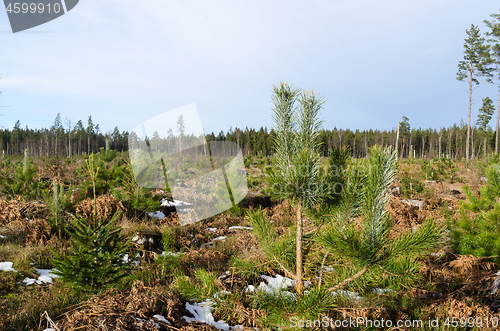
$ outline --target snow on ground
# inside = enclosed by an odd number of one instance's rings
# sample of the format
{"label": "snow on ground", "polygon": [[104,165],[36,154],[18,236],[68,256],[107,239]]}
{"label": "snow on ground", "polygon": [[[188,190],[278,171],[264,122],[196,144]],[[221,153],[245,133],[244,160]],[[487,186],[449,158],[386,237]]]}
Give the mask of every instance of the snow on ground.
{"label": "snow on ground", "polygon": [[392,293],[396,292],[395,290],[388,288],[380,289],[382,288],[376,288],[372,290],[374,291],[372,292],[374,292],[380,295],[383,294],[388,293]]}
{"label": "snow on ground", "polygon": [[23,281],[27,286],[35,283],[37,284],[52,283],[53,279],[59,277],[56,275],[52,274],[53,269],[39,269],[35,268],[36,271],[40,276],[36,279],[26,277]]}
{"label": "snow on ground", "polygon": [[[122,260],[123,258],[123,262],[126,263],[130,262],[131,259],[128,254],[124,254]],[[133,263],[134,261],[137,268],[140,264],[141,260],[140,261],[139,256],[137,256],[135,260],[134,259]]]}
{"label": "snow on ground", "polygon": [[162,206],[171,207],[188,206],[192,206],[192,204],[190,203],[184,202],[179,200],[173,199],[173,202],[165,198],[161,200],[161,204]]}
{"label": "snow on ground", "polygon": [[[262,278],[267,281],[268,284],[261,282],[257,288],[250,284],[244,292],[254,292],[257,290],[263,291],[270,294],[279,295],[283,297],[295,300],[295,294],[289,291],[285,290],[291,286],[295,286],[295,280],[282,276],[278,274],[274,278],[266,275],[261,275],[261,279]],[[331,293],[332,296],[336,296],[339,295],[348,298],[358,300],[362,299],[357,292],[353,292],[349,291],[339,290]],[[305,284],[306,288],[310,287],[312,283],[308,280]],[[380,291],[389,292],[392,289],[385,289]],[[307,295],[310,291],[305,291],[304,294]]]}
{"label": "snow on ground", "polygon": [[6,237],[7,236],[0,235],[1,240],[2,239],[5,239]]}
{"label": "snow on ground", "polygon": [[160,315],[153,315],[153,318],[159,319],[158,320],[163,322],[169,325],[171,325],[171,322],[167,320],[164,316]]}
{"label": "snow on ground", "polygon": [[183,319],[189,322],[197,321],[211,325],[219,329],[226,330],[238,330],[242,328],[240,325],[236,326],[231,326],[223,320],[215,321],[213,316],[211,312],[213,310],[212,303],[209,299],[204,302],[200,303],[189,304],[191,303],[186,303],[186,308],[194,317],[183,316]]}
{"label": "snow on ground", "polygon": [[154,212],[148,212],[148,214],[150,217],[154,217],[155,218],[160,219],[160,220],[165,218],[165,214],[164,213],[160,211],[155,211],[157,212],[152,213]]}
{"label": "snow on ground", "polygon": [[218,240],[226,241],[224,240],[228,237],[224,236],[222,236],[220,237],[214,238],[213,241]]}
{"label": "snow on ground", "polygon": [[205,229],[208,231],[211,231],[215,233],[217,229],[218,228],[209,228],[211,227]]}
{"label": "snow on ground", "polygon": [[229,291],[221,290],[223,291],[218,292],[214,294],[214,298],[218,300],[222,300],[223,296],[225,295],[229,295],[232,293]]}
{"label": "snow on ground", "polygon": [[250,230],[254,229],[252,227],[238,226],[232,226],[227,229],[231,230],[244,229]]}
{"label": "snow on ground", "polygon": [[263,291],[270,294],[278,295],[295,300],[295,294],[285,290],[288,288],[295,285],[295,280],[282,276],[278,274],[274,278],[266,275],[261,275],[261,279],[262,278],[267,281],[268,285],[263,282],[262,281],[256,289],[254,285],[249,285],[245,291],[246,292],[253,292],[257,290]]}
{"label": "snow on ground", "polygon": [[3,271],[11,271],[16,272],[18,271],[12,268],[13,264],[13,262],[0,262],[0,270]]}

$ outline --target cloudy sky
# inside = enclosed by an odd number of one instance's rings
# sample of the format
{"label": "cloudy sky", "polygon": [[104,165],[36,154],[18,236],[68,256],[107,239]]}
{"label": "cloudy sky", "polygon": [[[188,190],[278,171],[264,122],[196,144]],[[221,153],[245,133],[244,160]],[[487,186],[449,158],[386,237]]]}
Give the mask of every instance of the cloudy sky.
{"label": "cloudy sky", "polygon": [[[249,1],[81,0],[74,9],[57,19],[24,32],[12,34],[5,10],[0,9],[0,92],[0,106],[11,106],[0,109],[0,126],[11,129],[17,120],[31,128],[51,126],[57,113],[74,123],[81,118],[85,124],[90,114],[104,133],[116,127],[128,131],[150,118],[172,109],[195,103],[206,132],[248,127],[272,127],[271,106],[272,85],[284,80],[304,89],[312,89],[328,99],[322,114],[325,128],[392,129],[403,116],[408,116],[412,127],[437,128],[466,120],[468,111],[467,83],[456,81],[457,64],[463,57],[463,44],[467,29],[473,24],[486,31],[483,20],[500,11],[499,0],[355,0],[253,0]],[[475,119],[485,96],[498,100],[498,87],[483,82],[474,92],[473,115]]]}

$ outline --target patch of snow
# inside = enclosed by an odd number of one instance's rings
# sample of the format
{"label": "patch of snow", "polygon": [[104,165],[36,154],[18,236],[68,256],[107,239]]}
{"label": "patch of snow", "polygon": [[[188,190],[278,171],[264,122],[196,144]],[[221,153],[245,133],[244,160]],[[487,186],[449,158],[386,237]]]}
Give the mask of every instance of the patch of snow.
{"label": "patch of snow", "polygon": [[295,285],[295,281],[289,278],[282,276],[278,274],[275,278],[265,275],[261,275],[261,279],[262,278],[267,281],[268,285],[263,282],[262,281],[256,289],[254,285],[249,285],[245,291],[246,292],[254,292],[257,290],[265,292],[271,294],[276,295],[280,295],[291,300],[295,300],[295,294],[285,290],[288,288]]}
{"label": "patch of snow", "polygon": [[226,295],[230,295],[232,293],[229,291],[222,290],[222,291],[215,293],[213,297],[218,300],[222,300],[222,296]]}
{"label": "patch of snow", "polygon": [[244,229],[250,230],[254,229],[252,227],[240,226],[232,226],[228,228],[229,230]]}
{"label": "patch of snow", "polygon": [[0,235],[1,240],[2,239],[5,239],[6,237],[7,236]]}
{"label": "patch of snow", "polygon": [[53,279],[58,277],[60,276],[55,275],[52,273],[53,269],[39,269],[35,268],[36,271],[40,276],[36,279],[26,277],[23,281],[27,286],[31,285],[35,283],[41,285],[45,283],[52,283]]}
{"label": "patch of snow", "polygon": [[200,248],[203,248],[205,246],[209,246],[213,244],[213,241],[211,241],[206,243],[205,243],[200,246]]}
{"label": "patch of snow", "polygon": [[240,325],[232,327],[223,320],[215,321],[213,316],[211,312],[213,310],[212,303],[208,300],[204,301],[206,302],[192,304],[186,303],[186,309],[194,316],[193,318],[185,316],[182,318],[188,322],[197,321],[211,325],[219,329],[226,330],[238,330],[242,327]]}
{"label": "patch of snow", "polygon": [[209,228],[211,227],[205,229],[208,231],[214,232],[218,229],[216,228]]}
{"label": "patch of snow", "polygon": [[222,237],[214,238],[213,241],[218,240],[226,241],[224,240],[228,237],[224,236],[220,236]]}
{"label": "patch of snow", "polygon": [[374,292],[380,295],[383,294],[388,293],[392,293],[396,292],[395,290],[388,288],[380,289],[382,288],[376,288],[372,290],[374,291],[372,292]]}
{"label": "patch of snow", "polygon": [[155,218],[160,219],[160,220],[165,218],[165,214],[164,213],[160,211],[155,211],[157,212],[152,213],[154,212],[148,212],[148,214],[150,217],[154,217]]}
{"label": "patch of snow", "polygon": [[164,316],[160,315],[153,315],[153,318],[159,319],[158,320],[163,322],[169,325],[171,325],[171,322],[167,320]]}
{"label": "patch of snow", "polygon": [[262,278],[268,282],[269,286],[266,286],[270,289],[278,290],[285,289],[291,286],[295,286],[295,280],[289,279],[291,278],[280,276],[282,275],[277,274],[275,278],[266,275],[262,275],[261,278]]}
{"label": "patch of snow", "polygon": [[246,288],[245,292],[254,292],[255,290],[255,286],[251,285],[248,285],[247,290]]}
{"label": "patch of snow", "polygon": [[164,198],[164,199],[161,200],[161,205],[164,206],[170,207],[187,206],[192,206],[192,204],[190,203],[184,202],[179,200],[173,199],[173,201],[169,201],[169,200]]}
{"label": "patch of snow", "polygon": [[0,262],[0,270],[3,271],[11,271],[16,272],[18,271],[12,268],[13,264],[13,262]]}
{"label": "patch of snow", "polygon": [[419,200],[413,199],[404,199],[400,201],[403,203],[409,204],[407,205],[418,207],[419,209],[423,209],[424,205],[424,202]]}
{"label": "patch of snow", "polygon": [[[123,259],[124,264],[125,263],[127,263],[131,261],[131,259],[128,254],[124,254],[122,259]],[[136,267],[140,265],[140,259],[136,258],[133,262],[135,263]]]}

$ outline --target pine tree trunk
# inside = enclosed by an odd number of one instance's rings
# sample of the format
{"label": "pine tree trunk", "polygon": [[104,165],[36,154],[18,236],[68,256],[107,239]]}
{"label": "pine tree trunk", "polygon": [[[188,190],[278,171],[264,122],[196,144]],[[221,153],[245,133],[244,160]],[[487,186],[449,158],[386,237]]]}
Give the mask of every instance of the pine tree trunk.
{"label": "pine tree trunk", "polygon": [[365,153],[365,157],[368,157],[367,143],[366,134],[366,132],[364,137]]}
{"label": "pine tree trunk", "polygon": [[440,159],[441,157],[441,148],[442,144],[441,143],[442,135],[441,133],[438,137],[438,142],[439,146],[438,148],[439,152],[438,153]]}
{"label": "pine tree trunk", "polygon": [[296,275],[295,277],[297,294],[300,296],[303,294],[303,283],[302,278],[303,274],[302,247],[302,231],[303,233],[302,224],[302,204],[300,201],[297,206],[296,215],[297,222],[296,245]]}
{"label": "pine tree trunk", "polygon": [[[68,136],[68,154],[71,159],[71,130],[69,127]],[[71,121],[70,124],[69,126],[71,126]]]}
{"label": "pine tree trunk", "polygon": [[402,160],[404,156],[405,144],[405,140],[403,136],[402,142],[401,157]]}
{"label": "pine tree trunk", "polygon": [[421,155],[422,159],[424,158],[425,148],[425,136],[422,136],[422,151]]}
{"label": "pine tree trunk", "polygon": [[469,82],[469,107],[468,124],[467,128],[466,147],[466,161],[470,160],[469,159],[469,151],[470,133],[471,113],[472,93],[472,82],[473,67],[472,60],[470,60]]}
{"label": "pine tree trunk", "polygon": [[499,98],[497,114],[496,132],[495,149],[495,154],[498,154],[498,141],[499,133],[500,115],[500,85],[499,88]]}
{"label": "pine tree trunk", "polygon": [[484,151],[484,158],[486,158],[486,153],[487,143],[487,139],[488,138],[484,137],[484,143],[483,145],[484,149],[483,147]]}
{"label": "pine tree trunk", "polygon": [[475,155],[474,154],[474,130],[475,129],[471,128],[471,145],[472,149],[471,154],[471,159],[474,159]]}
{"label": "pine tree trunk", "polygon": [[400,126],[400,122],[398,122],[398,125],[396,139],[396,147],[395,145],[396,153],[396,158],[398,155],[399,139],[399,134],[400,130],[399,132]]}

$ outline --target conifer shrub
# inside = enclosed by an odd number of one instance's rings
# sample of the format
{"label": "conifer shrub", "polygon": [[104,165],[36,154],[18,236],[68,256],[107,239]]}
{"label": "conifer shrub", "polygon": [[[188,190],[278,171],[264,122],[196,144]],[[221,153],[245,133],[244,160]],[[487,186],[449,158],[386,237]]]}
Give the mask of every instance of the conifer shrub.
{"label": "conifer shrub", "polygon": [[151,190],[140,186],[136,181],[133,174],[132,169],[130,164],[128,164],[123,171],[116,187],[112,189],[113,195],[122,202],[123,206],[127,209],[129,216],[133,216],[138,210],[140,213],[147,212],[151,212],[159,210],[161,208],[160,199],[154,197]]}
{"label": "conifer shrub", "polygon": [[[461,201],[458,219],[450,221],[451,239],[451,246],[455,252],[463,255],[486,256],[493,256],[500,255],[500,203],[497,201],[500,196],[500,165],[496,164],[491,164],[486,171],[487,184],[480,189],[479,197],[474,194],[467,184],[464,189],[468,202]],[[497,262],[500,259],[496,257]]]}
{"label": "conifer shrub", "polygon": [[30,161],[27,148],[24,152],[23,162],[15,168],[14,172],[10,174],[5,174],[0,180],[0,188],[3,194],[10,198],[20,195],[26,198],[36,198],[39,194],[39,182],[35,178],[37,171],[37,166]]}
{"label": "conifer shrub", "polygon": [[109,223],[100,218],[95,222],[89,223],[87,218],[77,216],[70,221],[68,232],[71,238],[71,246],[65,253],[59,254],[53,251],[54,256],[52,262],[56,269],[54,273],[59,276],[61,281],[75,288],[84,290],[97,291],[104,288],[115,286],[117,282],[129,275],[133,268],[135,256],[128,257],[129,250],[132,246],[131,239],[127,240],[120,233],[121,227],[115,225],[119,215],[117,212]]}
{"label": "conifer shrub", "polygon": [[72,210],[75,205],[77,201],[71,198],[72,192],[72,186],[70,186],[66,192],[64,188],[57,180],[53,180],[52,185],[52,192],[48,189],[43,190],[42,193],[45,203],[48,207],[49,212],[49,216],[47,221],[51,228],[51,233],[53,234],[57,232],[61,235],[64,230],[66,224],[66,220],[70,214],[68,211]]}

